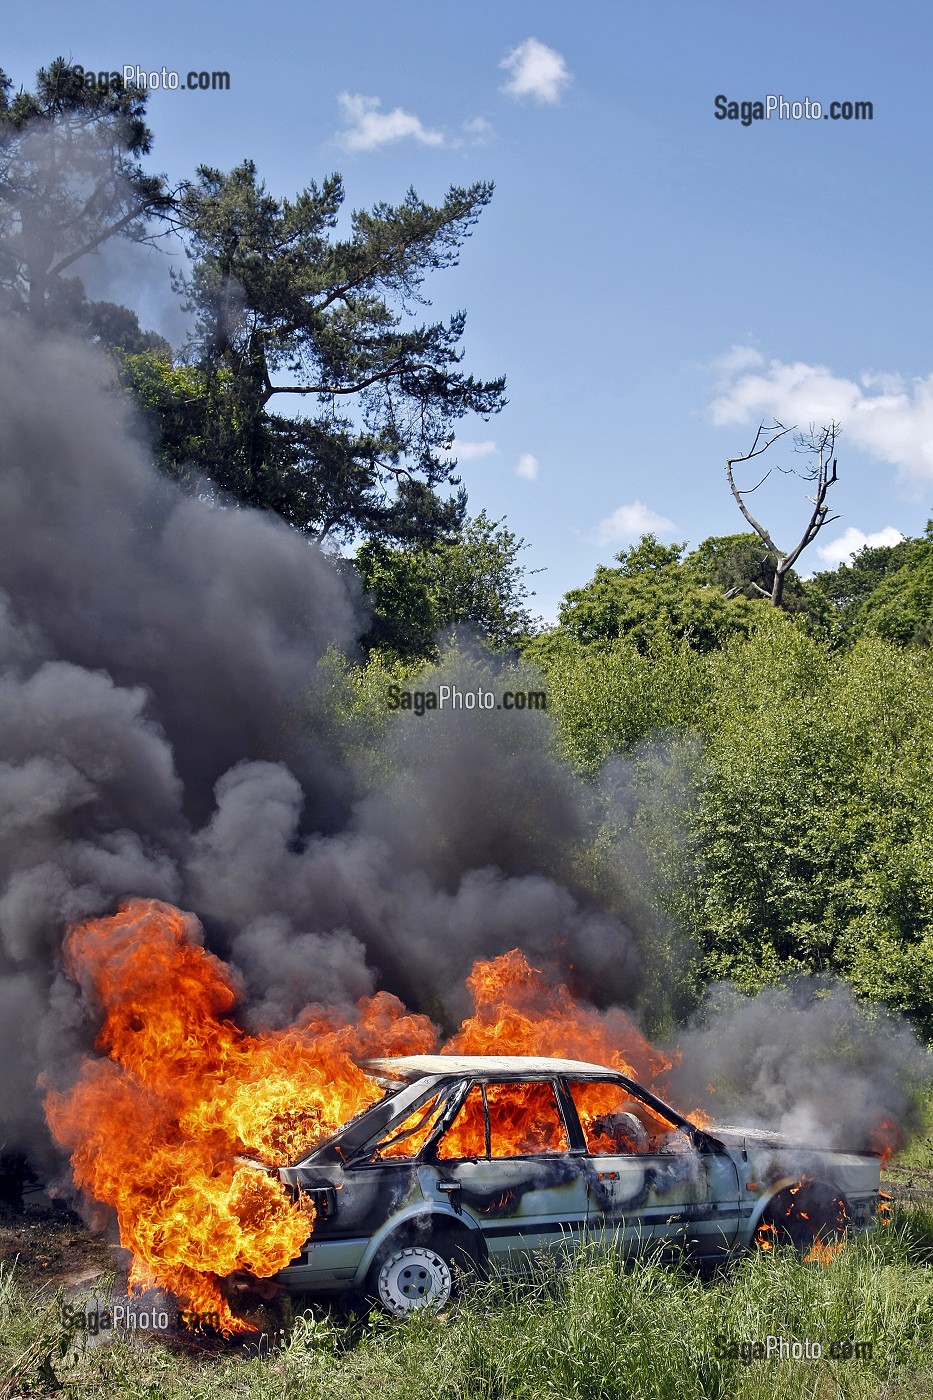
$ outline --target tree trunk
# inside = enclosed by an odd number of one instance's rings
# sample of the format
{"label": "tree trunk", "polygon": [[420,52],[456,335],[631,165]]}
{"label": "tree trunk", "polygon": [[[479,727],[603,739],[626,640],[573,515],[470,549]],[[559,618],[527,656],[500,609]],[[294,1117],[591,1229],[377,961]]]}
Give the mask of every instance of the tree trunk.
{"label": "tree trunk", "polygon": [[770,602],[776,608],[781,608],[787,570],[785,558],[780,558],[776,564]]}

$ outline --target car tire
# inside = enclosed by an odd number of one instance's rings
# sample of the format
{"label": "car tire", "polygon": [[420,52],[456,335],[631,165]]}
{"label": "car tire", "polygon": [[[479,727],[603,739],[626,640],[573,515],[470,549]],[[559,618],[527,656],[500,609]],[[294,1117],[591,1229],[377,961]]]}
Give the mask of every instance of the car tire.
{"label": "car tire", "polygon": [[795,1192],[788,1188],[780,1192],[769,1205],[756,1232],[756,1240],[759,1248],[768,1249],[774,1244],[792,1247],[801,1259],[806,1259],[818,1242],[828,1245],[844,1238],[847,1213],[843,1198],[828,1185],[818,1182],[810,1182]]}
{"label": "car tire", "polygon": [[453,1289],[453,1271],[444,1256],[434,1246],[398,1244],[380,1252],[371,1270],[369,1291],[384,1310],[397,1318],[404,1317],[421,1308],[439,1312],[449,1300]]}
{"label": "car tire", "polygon": [[426,1236],[403,1236],[388,1240],[379,1251],[367,1275],[366,1294],[391,1316],[402,1318],[424,1307],[437,1313],[458,1293],[464,1276],[477,1276],[481,1270],[478,1255],[471,1243],[450,1235],[438,1232]]}

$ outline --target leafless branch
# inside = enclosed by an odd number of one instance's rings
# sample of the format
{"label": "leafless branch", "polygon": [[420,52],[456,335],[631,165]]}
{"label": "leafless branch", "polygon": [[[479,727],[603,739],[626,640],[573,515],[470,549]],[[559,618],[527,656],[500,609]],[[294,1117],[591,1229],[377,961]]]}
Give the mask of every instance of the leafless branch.
{"label": "leafless branch", "polygon": [[[751,514],[744,498],[760,487],[767,479],[770,471],[753,487],[740,489],[735,480],[734,467],[764,454],[778,439],[795,430],[795,426],[785,426],[776,420],[771,424],[760,424],[750,451],[742,455],[726,459],[726,472],[731,492],[744,518],[765,544],[774,561],[775,570],[774,583],[770,596],[773,606],[781,605],[786,576],[803,551],[815,538],[824,525],[838,519],[838,515],[830,515],[826,500],[827,491],[837,481],[837,460],[834,453],[840,426],[834,421],[818,428],[811,423],[806,433],[797,433],[794,439],[795,450],[807,454],[812,459],[805,472],[777,466],[783,474],[794,474],[816,485],[816,491],[808,499],[813,509],[802,535],[793,549],[785,552],[777,546],[766,527]],[[756,583],[758,591],[769,597]]]}

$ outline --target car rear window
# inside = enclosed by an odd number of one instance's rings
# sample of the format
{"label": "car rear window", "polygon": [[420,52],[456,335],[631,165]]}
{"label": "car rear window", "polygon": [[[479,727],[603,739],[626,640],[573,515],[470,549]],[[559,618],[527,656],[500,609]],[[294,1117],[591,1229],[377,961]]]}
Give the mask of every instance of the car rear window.
{"label": "car rear window", "polygon": [[610,1080],[569,1081],[568,1087],[579,1117],[588,1152],[594,1155],[622,1154],[655,1151],[669,1139],[674,1125],[655,1113],[639,1100],[634,1099],[624,1086]]}

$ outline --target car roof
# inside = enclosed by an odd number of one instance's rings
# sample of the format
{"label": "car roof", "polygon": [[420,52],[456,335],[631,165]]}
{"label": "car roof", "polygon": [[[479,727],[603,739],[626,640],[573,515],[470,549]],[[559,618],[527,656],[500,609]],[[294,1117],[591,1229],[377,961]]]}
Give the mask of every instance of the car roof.
{"label": "car roof", "polygon": [[494,1056],[423,1055],[406,1057],[373,1059],[362,1062],[362,1067],[405,1080],[411,1080],[434,1075],[472,1075],[480,1077],[490,1077],[524,1075],[579,1074],[617,1075],[617,1071],[603,1065],[568,1059],[512,1055]]}

